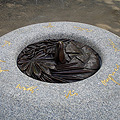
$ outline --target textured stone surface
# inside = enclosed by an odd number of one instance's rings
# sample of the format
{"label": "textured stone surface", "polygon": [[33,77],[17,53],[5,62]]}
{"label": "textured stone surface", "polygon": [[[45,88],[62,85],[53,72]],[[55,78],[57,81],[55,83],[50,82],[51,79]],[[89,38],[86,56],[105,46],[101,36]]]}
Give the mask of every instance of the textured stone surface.
{"label": "textured stone surface", "polygon": [[[120,120],[120,38],[114,34],[100,28],[85,24],[72,22],[54,22],[50,24],[46,23],[36,24],[24,27],[13,31],[1,37],[0,38],[0,64],[1,70],[10,70],[8,71],[0,71],[0,119],[3,120],[34,120],[32,119],[39,120],[100,120]],[[70,38],[79,41],[83,42],[90,46],[98,52],[102,59],[102,65],[99,71],[92,76],[82,81],[71,83],[62,84],[42,82],[31,78],[22,73],[18,68],[16,63],[17,57],[23,48],[30,44],[46,39],[56,39],[59,38]],[[26,88],[33,87],[31,86],[37,87],[32,90]],[[66,97],[71,90],[71,94],[66,99]],[[6,43],[6,41],[10,42],[10,45]],[[106,83],[102,83],[105,79]],[[78,92],[78,95],[73,94]],[[25,88],[20,88],[20,86]]]}

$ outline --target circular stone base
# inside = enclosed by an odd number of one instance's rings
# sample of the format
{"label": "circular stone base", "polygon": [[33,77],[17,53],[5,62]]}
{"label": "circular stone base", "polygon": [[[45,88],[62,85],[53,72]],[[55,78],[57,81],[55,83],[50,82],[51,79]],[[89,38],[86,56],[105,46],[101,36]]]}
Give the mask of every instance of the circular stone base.
{"label": "circular stone base", "polygon": [[[100,28],[85,24],[73,22],[52,22],[50,23],[44,23],[27,26],[13,31],[1,37],[0,40],[0,76],[1,80],[0,81],[0,101],[1,105],[0,110],[0,114],[1,120],[24,119],[31,120],[35,119],[44,120],[48,119],[51,120],[63,120],[61,119],[70,120],[107,120],[111,119],[114,120],[118,120],[120,111],[119,109],[120,105],[119,103],[120,97],[119,86],[120,88],[120,38],[114,34]],[[100,70],[90,77],[85,80],[72,83],[61,84],[53,83],[49,83],[35,80],[27,76],[21,72],[17,66],[17,57],[19,54],[27,45],[47,39],[63,39],[61,38],[72,39],[84,43],[94,49],[101,57],[102,61],[102,65]]]}

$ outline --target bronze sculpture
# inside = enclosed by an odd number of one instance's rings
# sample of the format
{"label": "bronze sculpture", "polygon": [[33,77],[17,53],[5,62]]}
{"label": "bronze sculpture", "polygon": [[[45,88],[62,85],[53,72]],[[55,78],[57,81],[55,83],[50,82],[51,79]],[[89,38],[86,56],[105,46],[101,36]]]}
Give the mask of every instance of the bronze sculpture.
{"label": "bronze sculpture", "polygon": [[53,39],[54,40],[48,40],[40,41],[40,42],[29,45],[25,48],[22,51],[19,55],[17,60],[17,64],[20,70],[27,75],[35,79],[46,82],[59,83],[63,83],[74,82],[82,80],[89,77],[95,73],[96,72],[97,72],[101,65],[101,59],[97,52],[96,52],[91,48],[88,46],[74,40],[66,39],[61,39],[57,40]]}

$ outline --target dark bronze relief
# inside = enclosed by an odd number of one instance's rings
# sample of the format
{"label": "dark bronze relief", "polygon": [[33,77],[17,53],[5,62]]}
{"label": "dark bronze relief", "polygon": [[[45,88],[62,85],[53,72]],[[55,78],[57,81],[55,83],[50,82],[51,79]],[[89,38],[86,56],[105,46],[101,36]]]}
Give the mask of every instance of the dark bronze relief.
{"label": "dark bronze relief", "polygon": [[53,39],[54,40],[47,40],[41,41],[37,43],[31,44],[29,45],[24,49],[22,51],[19,55],[17,60],[17,64],[20,70],[28,76],[41,81],[55,83],[66,83],[79,81],[87,78],[94,74],[96,72],[97,72],[101,65],[101,59],[99,55],[93,49],[88,46],[76,41],[68,39],[61,39],[57,40]]}

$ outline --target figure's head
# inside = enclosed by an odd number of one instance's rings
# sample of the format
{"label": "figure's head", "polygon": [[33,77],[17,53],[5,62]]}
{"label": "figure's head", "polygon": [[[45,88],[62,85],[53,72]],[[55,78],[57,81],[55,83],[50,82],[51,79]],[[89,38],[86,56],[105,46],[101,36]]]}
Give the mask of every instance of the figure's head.
{"label": "figure's head", "polygon": [[57,50],[60,50],[64,48],[64,45],[62,41],[59,41],[57,44]]}

